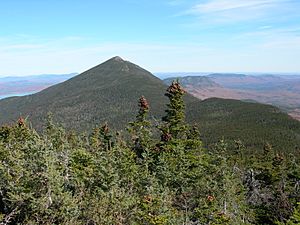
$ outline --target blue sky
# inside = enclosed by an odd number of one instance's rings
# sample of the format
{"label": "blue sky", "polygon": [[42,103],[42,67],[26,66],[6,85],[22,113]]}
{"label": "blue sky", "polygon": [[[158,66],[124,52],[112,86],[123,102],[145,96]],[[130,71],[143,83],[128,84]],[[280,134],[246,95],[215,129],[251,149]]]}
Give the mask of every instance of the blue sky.
{"label": "blue sky", "polygon": [[104,61],[109,58],[118,55],[125,59],[133,62],[153,72],[300,72],[300,0],[294,0],[121,0],[115,1],[85,0],[10,0],[0,2],[0,76],[15,75],[26,75],[48,73],[58,73],[81,72]]}

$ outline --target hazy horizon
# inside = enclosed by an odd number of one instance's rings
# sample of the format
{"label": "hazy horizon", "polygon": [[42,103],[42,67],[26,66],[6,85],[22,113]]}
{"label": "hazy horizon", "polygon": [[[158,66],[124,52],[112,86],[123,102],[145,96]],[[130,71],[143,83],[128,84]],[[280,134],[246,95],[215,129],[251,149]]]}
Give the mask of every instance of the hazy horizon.
{"label": "hazy horizon", "polygon": [[[230,74],[236,74],[251,75],[255,76],[264,75],[274,75],[285,76],[289,76],[293,75],[298,76],[300,75],[300,72],[248,72],[242,71],[232,72],[228,71],[222,72],[212,71],[208,72],[198,71],[177,71],[171,72],[173,71],[161,72],[152,72],[150,71],[152,74],[159,77],[161,75],[174,75],[191,76],[197,76],[201,75],[203,76],[212,74],[216,73],[217,74],[225,74],[223,75]],[[15,78],[33,77],[52,76],[58,76],[73,75],[75,76],[81,74],[77,72],[71,72],[69,73],[60,73],[54,74],[50,73],[34,74],[25,74],[5,75],[1,75],[0,73],[0,79]]]}

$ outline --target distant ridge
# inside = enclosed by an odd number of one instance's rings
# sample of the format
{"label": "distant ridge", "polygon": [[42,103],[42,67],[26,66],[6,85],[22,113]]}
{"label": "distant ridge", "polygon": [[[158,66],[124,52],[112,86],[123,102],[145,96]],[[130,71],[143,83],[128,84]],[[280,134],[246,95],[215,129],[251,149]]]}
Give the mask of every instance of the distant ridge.
{"label": "distant ridge", "polygon": [[184,77],[175,77],[167,78],[163,80],[166,85],[170,85],[171,84],[173,80],[177,80],[184,86],[191,86],[200,88],[217,87],[222,87],[217,83],[213,81],[213,80],[208,77],[204,76],[186,76]]}
{"label": "distant ridge", "polygon": [[[270,104],[278,107],[300,121],[300,77],[296,75],[291,76],[285,75],[263,74],[257,75],[231,74],[212,74],[205,76],[186,76],[178,78],[186,90],[191,94],[196,97],[203,100],[204,99],[215,97],[221,98],[236,99],[244,101],[253,101],[265,104]],[[165,79],[164,82],[169,84],[170,79]],[[176,80],[177,78],[171,78]]]}

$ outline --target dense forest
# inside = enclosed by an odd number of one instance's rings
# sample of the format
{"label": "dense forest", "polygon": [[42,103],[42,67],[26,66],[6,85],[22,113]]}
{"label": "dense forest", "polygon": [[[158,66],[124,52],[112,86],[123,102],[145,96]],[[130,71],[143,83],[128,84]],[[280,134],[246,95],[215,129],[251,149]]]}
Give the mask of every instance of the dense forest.
{"label": "dense forest", "polygon": [[192,126],[185,122],[185,107],[183,99],[185,92],[178,82],[173,82],[167,90],[165,94],[169,101],[166,106],[165,114],[160,121],[153,122],[149,117],[151,103],[143,96],[138,100],[137,115],[134,121],[130,122],[124,131],[111,131],[109,124],[95,125],[90,133],[77,133],[63,128],[49,116],[43,132],[36,132],[25,119],[21,118],[13,125],[1,126],[0,131],[0,225],[29,224],[84,224],[88,225],[101,224],[147,224],[151,225],[178,224],[190,225],[197,224],[213,225],[222,224],[234,225],[245,224],[300,224],[300,180],[300,156],[287,152],[274,150],[272,143],[266,142],[262,149],[251,154],[242,141],[222,139],[208,148],[202,144],[201,135],[196,125]]}

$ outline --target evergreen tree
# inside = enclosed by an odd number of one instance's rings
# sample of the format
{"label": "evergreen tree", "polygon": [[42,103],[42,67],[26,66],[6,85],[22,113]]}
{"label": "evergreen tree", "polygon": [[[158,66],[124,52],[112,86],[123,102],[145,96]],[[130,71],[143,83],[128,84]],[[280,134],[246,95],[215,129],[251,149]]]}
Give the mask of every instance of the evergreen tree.
{"label": "evergreen tree", "polygon": [[107,123],[106,123],[100,127],[98,127],[94,128],[90,138],[91,144],[94,148],[99,148],[103,150],[111,150],[115,143],[113,141],[113,136],[110,131]]}
{"label": "evergreen tree", "polygon": [[142,158],[143,153],[148,150],[149,150],[150,146],[151,138],[151,124],[147,117],[148,117],[149,109],[149,104],[144,96],[141,96],[138,103],[139,109],[139,111],[135,121],[129,123],[128,131],[130,132],[133,143],[133,149],[139,158]]}
{"label": "evergreen tree", "polygon": [[160,139],[164,142],[169,142],[172,138],[174,139],[178,138],[185,133],[186,129],[185,118],[185,107],[183,99],[183,96],[185,93],[184,89],[181,86],[178,81],[173,81],[171,85],[169,86],[165,95],[169,98],[169,102],[167,105],[167,109],[165,110],[166,114],[162,119],[164,123],[164,124],[161,128],[162,135]]}

